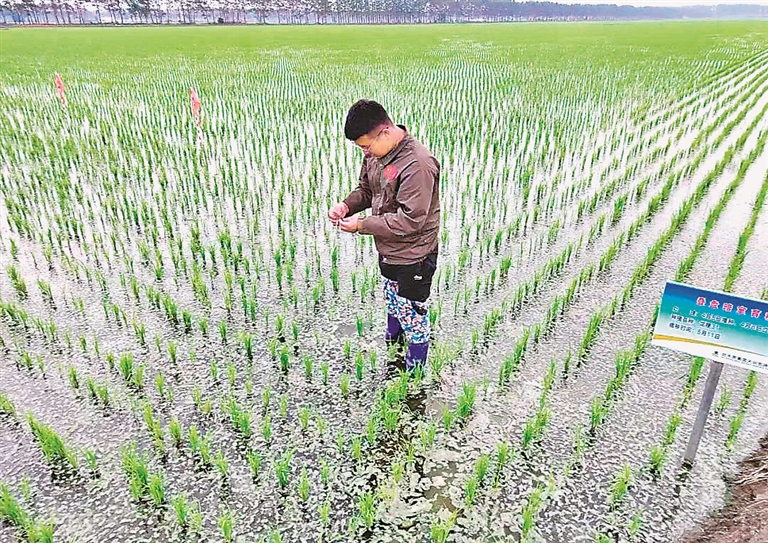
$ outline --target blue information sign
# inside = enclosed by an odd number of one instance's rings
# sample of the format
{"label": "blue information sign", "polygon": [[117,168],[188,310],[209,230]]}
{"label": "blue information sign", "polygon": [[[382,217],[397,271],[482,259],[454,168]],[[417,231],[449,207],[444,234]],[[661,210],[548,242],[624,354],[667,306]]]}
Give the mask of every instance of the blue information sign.
{"label": "blue information sign", "polygon": [[736,296],[726,293],[698,288],[674,282],[666,283],[651,344],[665,347],[720,362],[768,374],[768,302]]}

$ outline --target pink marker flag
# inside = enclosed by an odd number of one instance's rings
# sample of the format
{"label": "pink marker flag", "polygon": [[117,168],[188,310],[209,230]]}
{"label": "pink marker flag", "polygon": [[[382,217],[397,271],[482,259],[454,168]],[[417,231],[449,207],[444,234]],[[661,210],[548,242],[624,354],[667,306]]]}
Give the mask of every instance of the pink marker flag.
{"label": "pink marker flag", "polygon": [[55,72],[54,81],[62,107],[66,107],[65,87],[62,79],[59,73]]}
{"label": "pink marker flag", "polygon": [[201,102],[196,91],[194,87],[190,87],[190,100],[193,113],[197,127],[200,128],[200,116]]}

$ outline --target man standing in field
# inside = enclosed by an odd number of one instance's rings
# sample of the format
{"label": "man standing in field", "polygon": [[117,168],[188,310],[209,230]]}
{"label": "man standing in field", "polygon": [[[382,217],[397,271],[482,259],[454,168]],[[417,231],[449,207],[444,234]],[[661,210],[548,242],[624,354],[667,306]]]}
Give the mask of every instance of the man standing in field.
{"label": "man standing in field", "polygon": [[[437,262],[440,219],[439,186],[440,165],[433,155],[401,125],[394,125],[384,108],[376,101],[360,100],[351,107],[346,118],[345,136],[363,150],[364,156],[358,187],[343,201],[333,206],[328,214],[332,222],[346,232],[373,235],[379,255],[379,266],[384,279],[384,290],[388,313],[386,340],[388,344],[403,344],[407,341],[406,366],[409,371],[426,362],[430,329],[427,303]],[[357,214],[370,207],[371,215],[361,219]]]}

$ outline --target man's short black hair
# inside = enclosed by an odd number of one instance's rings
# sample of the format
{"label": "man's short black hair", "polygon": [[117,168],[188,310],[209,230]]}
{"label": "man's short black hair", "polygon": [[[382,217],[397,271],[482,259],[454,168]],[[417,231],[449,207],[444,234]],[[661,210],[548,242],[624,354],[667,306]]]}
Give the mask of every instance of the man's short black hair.
{"label": "man's short black hair", "polygon": [[375,101],[362,99],[355,103],[348,112],[344,128],[345,136],[348,140],[354,141],[362,136],[371,132],[382,125],[391,125],[392,122],[383,106]]}

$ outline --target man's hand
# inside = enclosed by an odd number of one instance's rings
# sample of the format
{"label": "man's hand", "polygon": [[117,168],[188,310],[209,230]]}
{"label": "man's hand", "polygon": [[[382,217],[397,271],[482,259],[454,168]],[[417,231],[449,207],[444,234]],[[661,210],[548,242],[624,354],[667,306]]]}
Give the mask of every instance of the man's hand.
{"label": "man's hand", "polygon": [[345,219],[341,219],[338,224],[342,231],[352,233],[358,232],[359,226],[359,219],[358,215],[354,215]]}
{"label": "man's hand", "polygon": [[336,227],[339,223],[339,221],[345,217],[349,212],[349,208],[345,202],[340,202],[336,204],[329,210],[328,215],[329,218]]}

